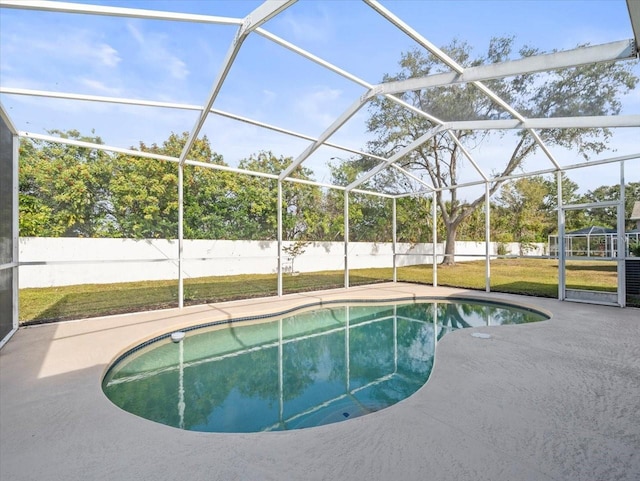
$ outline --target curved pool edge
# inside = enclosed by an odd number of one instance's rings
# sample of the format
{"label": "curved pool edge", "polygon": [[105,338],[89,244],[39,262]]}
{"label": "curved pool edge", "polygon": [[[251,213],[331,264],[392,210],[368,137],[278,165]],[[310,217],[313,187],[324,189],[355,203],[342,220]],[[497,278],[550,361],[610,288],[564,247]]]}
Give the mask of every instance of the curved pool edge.
{"label": "curved pool edge", "polygon": [[[216,326],[223,326],[230,323],[261,322],[267,322],[272,319],[296,312],[304,312],[315,308],[341,304],[378,304],[402,302],[437,301],[475,301],[498,306],[504,305],[521,309],[548,317],[535,323],[550,321],[553,317],[552,312],[531,304],[517,301],[479,295],[473,291],[464,291],[460,293],[454,293],[446,295],[418,295],[384,298],[370,298],[352,299],[348,297],[342,297],[337,299],[317,300],[312,302],[302,303],[276,311],[260,314],[256,314],[237,317],[228,317],[194,324],[193,322],[172,326],[170,330],[157,331],[153,334],[142,337],[137,341],[120,350],[104,368],[100,380],[101,384],[110,371],[114,367],[126,357],[147,346],[170,337],[172,333],[179,331],[186,332]],[[466,329],[494,328],[508,326],[478,326]],[[218,304],[203,304],[186,308],[202,308],[206,306],[214,306]],[[525,324],[515,324],[511,327],[517,326]]]}
{"label": "curved pool edge", "polygon": [[[499,308],[513,309],[536,315],[533,319],[523,322],[510,322],[506,319],[507,324],[500,324],[500,317],[494,320],[499,323],[491,325],[488,317],[485,325],[458,326],[452,330],[444,324],[441,338],[458,330],[467,330],[474,331],[478,328],[516,326],[543,322],[552,319],[552,312],[527,303],[519,302],[499,298],[457,293],[446,295],[420,295],[371,298],[354,298],[348,296],[327,300],[316,300],[312,302],[300,303],[274,312],[212,320],[206,322],[192,323],[182,327],[175,326],[161,333],[120,352],[104,369],[100,381],[104,396],[120,409],[148,421],[158,423],[158,421],[139,413],[131,411],[112,400],[104,388],[104,382],[121,363],[147,347],[171,338],[174,343],[173,337],[177,332],[183,339],[185,333],[194,332],[231,325],[242,325],[266,323],[304,313],[334,306],[374,306],[446,303],[459,304],[475,304]],[[414,393],[381,409],[377,409],[367,414],[369,416],[393,407],[411,397],[418,391],[424,390],[436,369],[436,350],[434,345],[432,366],[427,377]],[[186,428],[168,423],[160,422],[172,428],[208,434],[242,434],[271,432],[271,430],[229,431],[207,430]],[[301,427],[287,428],[283,430],[313,429],[326,424],[342,423],[353,419],[335,421]]]}

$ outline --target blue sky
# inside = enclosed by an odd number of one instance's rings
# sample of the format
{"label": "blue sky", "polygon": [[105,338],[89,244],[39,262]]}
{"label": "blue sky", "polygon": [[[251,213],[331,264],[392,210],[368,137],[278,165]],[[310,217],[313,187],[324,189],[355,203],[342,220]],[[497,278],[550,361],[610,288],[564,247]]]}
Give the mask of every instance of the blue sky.
{"label": "blue sky", "polygon": [[[174,102],[201,105],[205,102],[237,27],[2,9],[0,13],[0,84],[4,87],[25,88]],[[471,43],[480,55],[492,36],[516,36],[516,46],[531,45],[544,51],[569,49],[584,43],[599,44],[633,37],[624,0],[484,1],[405,1],[395,0],[382,3],[435,45],[442,46],[456,38]],[[216,108],[316,137],[366,89],[322,68],[254,33],[246,40],[215,104]],[[417,45],[362,2],[346,0],[300,1],[266,24],[264,28],[374,85],[387,73],[396,73],[400,54]],[[52,129],[77,129],[88,135],[93,129],[107,144],[122,147],[162,142],[172,132],[190,131],[197,117],[195,112],[55,100],[0,94],[0,99],[19,130],[42,133]],[[210,117],[203,130],[230,166],[260,150],[272,150],[275,154],[296,157],[309,143],[219,117]],[[242,18],[259,5],[261,1],[86,1],[94,4],[197,13]],[[368,138],[366,123],[368,111],[364,107],[331,141],[362,150]],[[475,152],[479,162],[488,173],[497,168],[516,142],[508,135],[497,141],[484,144]],[[618,170],[608,166],[571,173],[584,190],[618,182]],[[640,152],[640,129],[617,129],[611,145],[617,150],[594,158],[602,158]],[[331,157],[349,157],[347,153],[323,147],[306,164],[315,171],[317,180],[329,181],[326,163]],[[623,98],[623,113],[640,114],[639,89]],[[627,162],[626,181],[640,181],[640,160]],[[564,165],[580,161],[573,153],[556,148],[551,150]],[[539,154],[527,163],[527,170],[550,167],[548,159]],[[477,179],[469,164],[462,174],[461,181]]]}

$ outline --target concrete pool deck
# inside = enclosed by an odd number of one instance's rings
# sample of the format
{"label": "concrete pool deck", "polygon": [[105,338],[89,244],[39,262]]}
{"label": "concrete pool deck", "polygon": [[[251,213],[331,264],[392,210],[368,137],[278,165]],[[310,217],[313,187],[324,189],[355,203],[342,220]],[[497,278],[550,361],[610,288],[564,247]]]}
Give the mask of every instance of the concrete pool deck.
{"label": "concrete pool deck", "polygon": [[[225,303],[67,322],[20,329],[0,352],[0,479],[4,481],[43,480],[452,480],[528,481],[563,480],[607,481],[640,479],[640,311],[537,298],[397,283]],[[117,408],[102,394],[101,379],[109,363],[123,350],[158,333],[209,320],[280,311],[293,306],[334,299],[386,299],[396,297],[461,295],[524,304],[553,313],[551,320],[533,324],[465,329],[448,334],[438,343],[435,367],[429,382],[410,398],[382,411],[340,423],[303,430],[270,433],[230,434],[188,432],[144,420]],[[470,336],[472,332],[490,332],[490,340]]]}

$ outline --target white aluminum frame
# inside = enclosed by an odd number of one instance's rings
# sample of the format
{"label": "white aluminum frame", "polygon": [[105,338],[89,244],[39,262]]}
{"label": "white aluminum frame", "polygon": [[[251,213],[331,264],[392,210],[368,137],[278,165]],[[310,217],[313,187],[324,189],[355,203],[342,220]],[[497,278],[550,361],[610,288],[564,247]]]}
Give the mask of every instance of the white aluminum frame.
{"label": "white aluminum frame", "polygon": [[[600,62],[624,61],[638,58],[638,35],[640,31],[640,3],[626,0],[635,38],[465,69],[392,12],[375,0],[362,0],[375,12],[444,63],[452,71],[413,79],[374,85],[339,67],[265,30],[264,25],[294,4],[297,0],[267,0],[245,18],[235,18],[41,0],[0,0],[0,7],[74,14],[92,15],[237,26],[237,31],[213,83],[209,95],[202,106],[156,101],[36,90],[0,85],[0,93],[103,103],[199,111],[198,117],[178,158],[16,130],[16,136],[73,145],[178,163],[179,220],[178,224],[179,306],[183,306],[182,248],[183,238],[183,171],[185,164],[277,180],[278,189],[278,295],[283,295],[282,274],[282,182],[292,182],[331,188],[344,191],[344,285],[349,287],[349,194],[353,192],[393,199],[394,282],[396,278],[396,229],[395,200],[417,192],[388,193],[359,189],[362,185],[384,169],[394,168],[415,182],[425,187],[432,196],[433,248],[433,286],[437,285],[436,224],[437,217],[436,192],[453,188],[477,185],[485,185],[486,290],[490,292],[489,209],[489,185],[493,182],[549,173],[560,175],[561,171],[617,162],[623,167],[625,160],[640,160],[640,153],[562,167],[536,132],[541,129],[640,127],[640,115],[556,118],[526,118],[484,85],[483,81],[515,75],[553,70]],[[358,98],[319,136],[314,137],[216,109],[214,105],[229,71],[245,40],[252,34],[256,34],[364,88],[365,92]],[[190,160],[188,155],[206,120],[211,113],[311,142],[279,176]],[[379,95],[427,119],[432,123],[432,128],[413,143],[386,158],[330,142],[330,138],[370,100]],[[473,156],[453,134],[453,130],[512,130],[527,130],[553,165],[547,169],[490,178],[474,160]],[[512,117],[504,120],[444,121],[407,103],[394,95],[411,90],[453,85],[470,82]],[[395,164],[432,137],[444,133],[449,134],[478,174],[479,180],[437,188]],[[356,155],[381,161],[378,165],[346,187],[293,178],[291,174],[322,146],[332,147]],[[559,182],[559,233],[563,239],[564,233],[561,182]]]}

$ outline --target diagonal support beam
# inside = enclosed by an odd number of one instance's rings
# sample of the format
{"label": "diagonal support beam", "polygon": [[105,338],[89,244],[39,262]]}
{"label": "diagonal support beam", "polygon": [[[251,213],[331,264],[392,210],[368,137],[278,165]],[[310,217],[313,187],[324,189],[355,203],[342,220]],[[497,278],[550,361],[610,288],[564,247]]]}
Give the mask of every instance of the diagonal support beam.
{"label": "diagonal support beam", "polygon": [[[464,75],[465,69],[443,51],[439,49],[429,42],[404,22],[382,6],[375,0],[363,0],[380,14],[404,32],[413,39],[422,45],[459,75]],[[509,104],[503,100],[495,93],[478,80],[474,80],[470,83],[480,90],[488,97],[519,121],[523,123],[527,120]],[[537,134],[531,131],[536,142],[556,166],[559,166],[542,140]],[[624,47],[625,49],[629,47],[620,45],[616,48]],[[625,50],[624,56],[631,53]],[[632,50],[635,50],[636,46],[632,44]],[[548,57],[557,60],[559,56],[554,57]],[[638,12],[636,8],[636,21]],[[633,20],[633,13],[631,15]],[[632,7],[630,6],[630,12]]]}
{"label": "diagonal support beam", "polygon": [[368,97],[366,94],[358,99],[346,110],[309,146],[284,170],[280,173],[279,178],[280,180],[284,180],[312,154],[332,135],[354,115],[359,111],[362,106],[366,104]]}
{"label": "diagonal support beam", "polygon": [[562,170],[559,164],[551,152],[535,130],[529,128],[528,131],[533,137],[536,143],[538,144],[557,170]]}
{"label": "diagonal support beam", "polygon": [[534,56],[516,60],[467,68],[461,73],[456,71],[431,75],[419,78],[415,78],[379,84],[380,94],[395,94],[410,91],[487,80],[573,67],[587,64],[634,59],[638,56],[633,40],[623,40],[605,44]]}
{"label": "diagonal support beam", "polygon": [[2,119],[6,125],[9,131],[12,135],[18,135],[18,131],[15,127],[10,117],[3,104],[0,101],[0,119]]}
{"label": "diagonal support beam", "polygon": [[[158,101],[137,99],[122,98],[103,96],[47,91],[6,87],[0,86],[0,93],[15,95],[30,96],[95,102],[148,107],[153,107],[184,110],[191,111],[200,111],[201,107],[197,105]],[[317,138],[301,133],[220,110],[213,108],[210,112],[217,115],[294,137],[315,142]],[[363,151],[335,143],[325,142],[325,146],[332,147],[353,154],[373,158],[382,161],[387,159]]]}
{"label": "diagonal support beam", "polygon": [[640,57],[638,50],[638,45],[640,45],[640,3],[636,0],[626,0],[627,6],[632,27],[634,33],[635,43],[635,54],[636,58]]}
{"label": "diagonal support beam", "polygon": [[368,94],[369,98],[381,94],[391,101],[396,103],[426,118],[435,124],[440,125],[444,123],[443,121],[392,95],[383,93],[382,94],[381,89],[358,77],[303,49],[259,27],[256,32],[271,41],[331,71],[347,79],[364,87],[369,91]]}
{"label": "diagonal support beam", "polygon": [[209,97],[198,118],[184,146],[179,158],[180,165],[184,164],[187,157],[209,114],[232,65],[244,41],[250,33],[281,12],[296,2],[298,0],[289,0],[283,1],[273,0],[269,0],[262,4],[244,19],[243,24],[239,29],[231,45],[223,62],[221,70],[215,80]]}
{"label": "diagonal support beam", "polygon": [[447,132],[452,139],[461,150],[464,155],[470,162],[482,178],[488,183],[489,179],[482,170],[471,155],[456,136],[455,136],[451,130]]}
{"label": "diagonal support beam", "polygon": [[[363,0],[377,12],[411,38],[429,51],[441,61],[459,75],[465,71],[464,67],[459,64],[452,58],[421,35],[402,20],[380,4],[375,0]],[[472,84],[514,117],[521,121],[525,118],[500,97],[479,81],[473,81]]]}
{"label": "diagonal support beam", "polygon": [[396,153],[386,161],[373,168],[350,184],[346,188],[347,193],[367,181],[378,173],[414,150],[426,142],[445,129],[443,126],[438,126],[431,129],[420,137]]}
{"label": "diagonal support beam", "polygon": [[427,192],[432,192],[436,189],[432,185],[424,181],[424,180],[408,171],[399,166],[395,163],[390,165],[391,166],[406,176],[412,179],[421,185],[428,188],[430,190]]}

